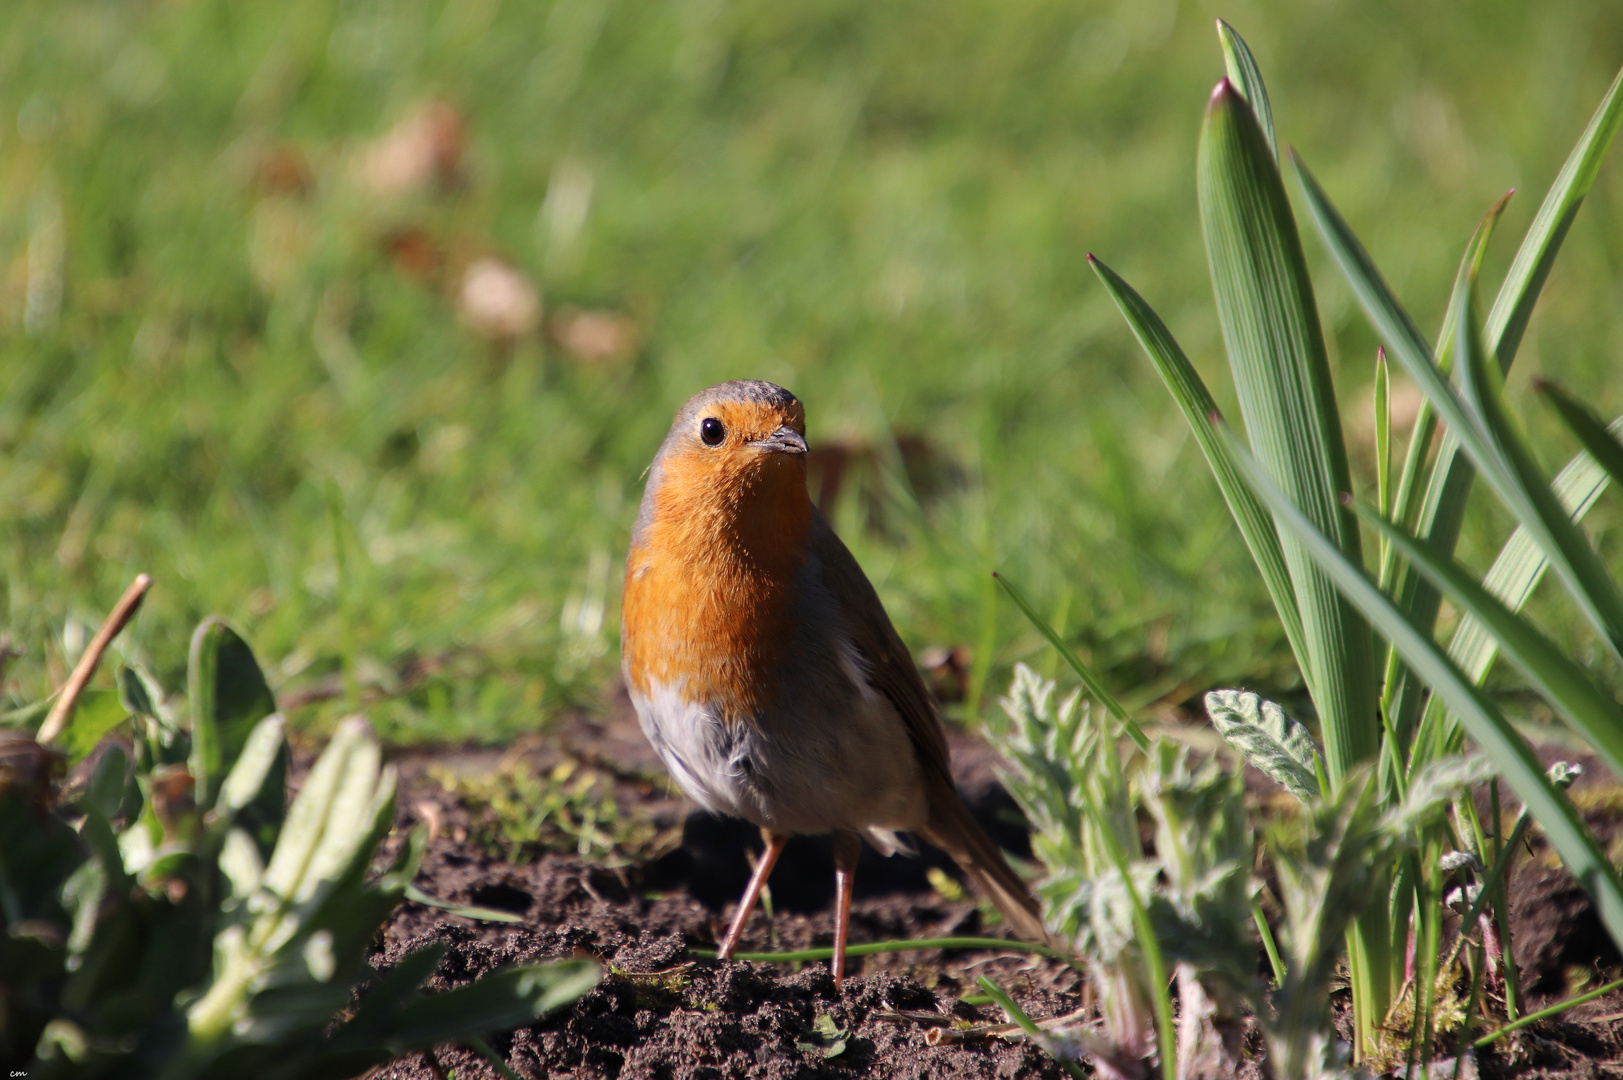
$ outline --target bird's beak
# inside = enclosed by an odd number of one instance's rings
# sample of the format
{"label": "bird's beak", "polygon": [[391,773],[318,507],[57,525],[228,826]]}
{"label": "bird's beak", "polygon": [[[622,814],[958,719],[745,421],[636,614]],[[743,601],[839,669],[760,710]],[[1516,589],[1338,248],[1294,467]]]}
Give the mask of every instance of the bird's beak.
{"label": "bird's beak", "polygon": [[796,454],[805,454],[809,449],[803,436],[788,426],[781,426],[765,438],[752,441],[748,445],[766,451]]}

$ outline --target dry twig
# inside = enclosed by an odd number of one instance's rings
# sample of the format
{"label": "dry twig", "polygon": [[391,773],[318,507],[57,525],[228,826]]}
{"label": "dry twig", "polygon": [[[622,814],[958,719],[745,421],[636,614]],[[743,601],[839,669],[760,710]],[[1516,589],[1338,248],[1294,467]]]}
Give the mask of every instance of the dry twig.
{"label": "dry twig", "polygon": [[105,650],[133,617],[152,582],[150,575],[143,573],[137,576],[116,604],[85,650],[36,735],[36,741],[42,745],[49,744],[61,735],[83,691],[94,673]]}

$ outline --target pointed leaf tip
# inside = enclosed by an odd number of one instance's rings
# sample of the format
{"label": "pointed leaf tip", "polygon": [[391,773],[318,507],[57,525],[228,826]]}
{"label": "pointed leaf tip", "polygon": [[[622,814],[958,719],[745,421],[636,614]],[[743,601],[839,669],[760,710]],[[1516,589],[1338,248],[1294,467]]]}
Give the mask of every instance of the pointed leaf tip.
{"label": "pointed leaf tip", "polygon": [[1213,109],[1227,105],[1232,98],[1240,95],[1230,80],[1226,76],[1217,83],[1209,99],[1208,108]]}

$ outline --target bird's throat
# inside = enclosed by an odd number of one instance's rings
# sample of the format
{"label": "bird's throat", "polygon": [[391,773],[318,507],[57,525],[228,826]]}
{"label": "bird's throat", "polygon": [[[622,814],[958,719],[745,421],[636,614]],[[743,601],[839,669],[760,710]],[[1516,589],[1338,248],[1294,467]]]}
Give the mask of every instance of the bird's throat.
{"label": "bird's throat", "polygon": [[680,483],[668,477],[654,493],[654,514],[628,560],[622,618],[626,671],[637,691],[647,694],[653,684],[676,691],[685,701],[713,706],[726,718],[749,722],[776,691],[773,675],[793,642],[792,608],[813,514],[799,462],[768,461],[747,477],[735,477],[733,483]]}

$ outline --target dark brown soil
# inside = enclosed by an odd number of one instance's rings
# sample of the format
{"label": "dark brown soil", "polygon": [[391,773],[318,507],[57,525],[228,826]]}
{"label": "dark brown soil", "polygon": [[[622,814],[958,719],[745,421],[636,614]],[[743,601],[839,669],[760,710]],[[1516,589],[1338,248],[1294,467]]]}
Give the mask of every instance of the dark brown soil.
{"label": "dark brown soil", "polygon": [[[632,719],[623,714],[604,726],[575,720],[550,737],[512,750],[540,770],[567,755],[612,772],[618,806],[682,833],[682,846],[650,860],[614,867],[568,854],[546,853],[522,866],[492,857],[467,840],[468,814],[427,772],[432,765],[475,775],[496,768],[503,755],[489,751],[414,751],[397,758],[402,776],[401,825],[429,822],[435,831],[417,886],[444,901],[498,908],[525,916],[523,925],[475,922],[408,901],[382,932],[371,962],[381,970],[431,942],[449,946],[433,988],[449,988],[506,965],[588,954],[604,962],[604,980],[570,1009],[488,1042],[520,1076],[585,1078],[1060,1077],[1065,1073],[1048,1055],[1021,1039],[926,1044],[925,1033],[956,1021],[995,1025],[1005,1019],[996,1007],[965,1004],[979,975],[990,975],[1037,1018],[1076,1012],[1087,993],[1073,969],[1013,952],[913,952],[851,960],[854,974],[837,993],[824,962],[797,967],[694,959],[687,948],[714,948],[749,871],[745,850],[759,850],[759,838],[748,826],[699,813],[670,789]],[[1614,971],[1620,961],[1582,892],[1535,839],[1512,875],[1513,942],[1530,1008],[1567,997],[1575,978]],[[974,902],[943,900],[926,878],[929,867],[952,868],[941,853],[884,859],[867,850],[858,872],[852,941],[992,934]],[[1623,994],[1611,994],[1499,1043],[1478,1062],[1482,1076],[1623,1076]],[[776,918],[756,913],[744,949],[812,947],[831,943],[832,862],[825,842],[792,841],[771,881]],[[994,776],[992,751],[976,738],[953,737],[959,784],[980,819],[1015,854],[1027,849],[1018,814]],[[372,1080],[494,1079],[496,1070],[466,1047],[447,1046],[394,1063]],[[846,1035],[843,1053],[815,1029],[821,1016]],[[1615,810],[1590,814],[1603,839],[1617,831]],[[1583,784],[1610,783],[1592,769]]]}

